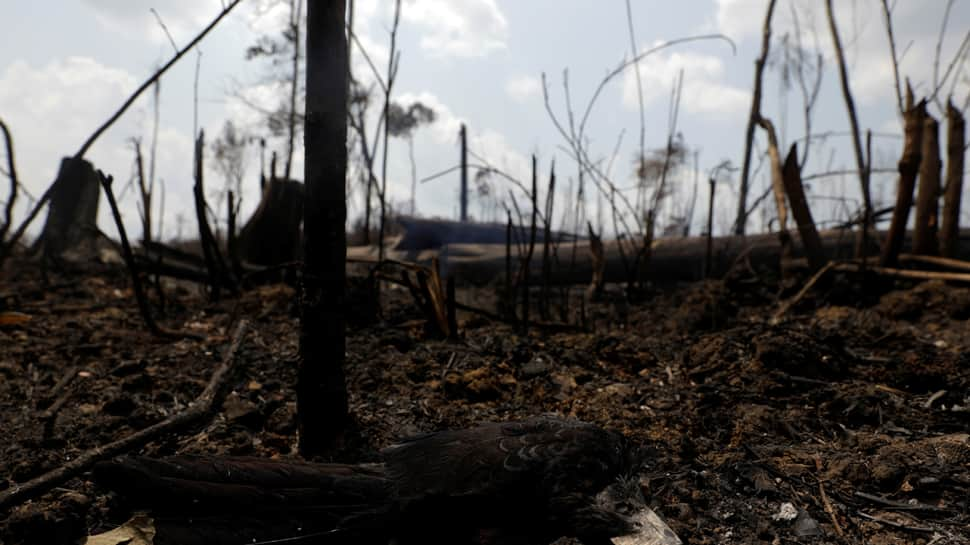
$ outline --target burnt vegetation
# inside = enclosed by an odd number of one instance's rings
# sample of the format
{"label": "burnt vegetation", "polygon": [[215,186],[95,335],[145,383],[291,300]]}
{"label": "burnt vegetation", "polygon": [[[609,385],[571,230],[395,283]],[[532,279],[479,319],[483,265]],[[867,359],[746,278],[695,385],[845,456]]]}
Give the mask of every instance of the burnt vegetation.
{"label": "burnt vegetation", "polygon": [[[354,0],[269,2],[287,16],[278,34],[258,37],[241,55],[262,67],[277,95],[271,107],[251,101],[242,85],[228,93],[260,115],[259,127],[226,120],[214,139],[193,128],[192,206],[174,227],[164,225],[165,182],[157,174],[160,82],[241,0],[234,0],[151,76],[73,154],[63,158],[55,180],[36,199],[24,189],[11,128],[0,119],[0,174],[10,181],[0,211],[0,464],[0,544],[43,543],[405,543],[546,544],[562,538],[588,543],[893,543],[954,544],[970,542],[970,339],[970,231],[960,225],[966,142],[966,83],[970,33],[953,52],[941,47],[953,1],[946,4],[931,82],[911,83],[900,68],[891,2],[878,5],[893,70],[899,137],[888,141],[863,123],[853,93],[850,29],[833,0],[817,5],[818,27],[797,2],[766,0],[745,126],[738,128],[739,158],[705,158],[683,128],[684,70],[670,82],[667,120],[646,119],[641,63],[653,54],[698,42],[734,49],[724,35],[691,36],[638,49],[635,4],[625,2],[631,50],[578,103],[569,71],[541,78],[543,109],[559,140],[553,156],[534,153],[522,173],[492,162],[474,128],[454,121],[455,166],[429,174],[420,172],[415,136],[440,126],[444,116],[431,101],[401,101],[394,86],[402,60],[397,39],[407,2],[392,3],[386,66],[379,66],[354,31]],[[596,149],[588,128],[605,88],[633,74],[640,110],[636,153]],[[132,173],[126,184],[85,158],[92,144],[148,90],[152,90],[151,138],[131,137]],[[456,219],[422,217],[417,187],[454,181]],[[791,139],[785,115],[764,105],[772,76],[785,100],[797,94],[800,136]],[[391,200],[388,148],[407,146],[406,201]],[[845,123],[822,128],[814,113],[827,85]],[[123,206],[130,189],[139,223],[140,239],[126,232]],[[244,218],[240,201],[249,184],[259,187],[260,203]],[[810,169],[838,151],[852,166]],[[850,194],[828,194],[830,178],[849,179]],[[789,11],[790,32],[775,30],[780,12]],[[28,238],[28,228],[44,209],[47,222]],[[112,223],[97,223],[103,193]]]}

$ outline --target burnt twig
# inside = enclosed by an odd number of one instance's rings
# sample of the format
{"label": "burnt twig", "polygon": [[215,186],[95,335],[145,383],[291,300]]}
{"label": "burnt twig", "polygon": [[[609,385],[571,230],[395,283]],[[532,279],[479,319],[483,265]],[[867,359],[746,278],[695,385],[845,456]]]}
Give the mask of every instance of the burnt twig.
{"label": "burnt twig", "polygon": [[25,501],[39,496],[87,470],[98,462],[141,446],[164,434],[178,431],[200,421],[205,417],[211,415],[221,404],[224,387],[231,376],[236,364],[236,355],[248,328],[248,322],[243,320],[238,325],[221,363],[212,375],[209,382],[196,401],[185,410],[149,427],[116,441],[89,450],[72,459],[60,467],[22,484],[17,484],[0,493],[0,511]]}

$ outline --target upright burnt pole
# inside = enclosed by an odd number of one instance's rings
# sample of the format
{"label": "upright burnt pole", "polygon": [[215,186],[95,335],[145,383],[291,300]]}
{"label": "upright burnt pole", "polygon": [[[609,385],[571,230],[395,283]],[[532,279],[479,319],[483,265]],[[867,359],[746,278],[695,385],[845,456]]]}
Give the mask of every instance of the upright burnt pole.
{"label": "upright burnt pole", "polygon": [[297,390],[300,453],[305,457],[317,456],[333,450],[339,443],[348,420],[348,404],[343,366],[345,350],[344,304],[346,247],[345,223],[346,219],[347,112],[348,98],[347,43],[345,25],[345,0],[309,0],[307,4],[305,157],[304,258],[301,297],[300,355]]}
{"label": "upright burnt pole", "polygon": [[460,132],[460,144],[461,148],[460,167],[461,180],[460,181],[460,222],[467,222],[468,188],[467,136],[466,125],[461,123]]}

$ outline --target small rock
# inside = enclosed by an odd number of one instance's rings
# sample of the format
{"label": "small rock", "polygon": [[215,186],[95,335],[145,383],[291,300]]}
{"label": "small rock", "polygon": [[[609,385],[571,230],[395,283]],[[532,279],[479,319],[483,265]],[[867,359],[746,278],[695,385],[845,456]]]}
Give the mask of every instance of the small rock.
{"label": "small rock", "polygon": [[796,536],[803,537],[817,536],[822,534],[822,531],[817,522],[804,510],[800,510],[794,524],[793,529]]}

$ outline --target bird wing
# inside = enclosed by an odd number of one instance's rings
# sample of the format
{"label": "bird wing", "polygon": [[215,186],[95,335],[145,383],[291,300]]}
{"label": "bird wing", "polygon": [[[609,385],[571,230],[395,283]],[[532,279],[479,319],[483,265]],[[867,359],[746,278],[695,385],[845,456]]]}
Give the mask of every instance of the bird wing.
{"label": "bird wing", "polygon": [[383,450],[387,476],[403,496],[435,494],[449,496],[476,495],[500,498],[521,494],[531,497],[560,493],[567,491],[595,493],[619,474],[622,461],[622,437],[587,423],[551,416],[543,416],[515,422],[485,424],[467,429],[436,432],[408,440]]}

